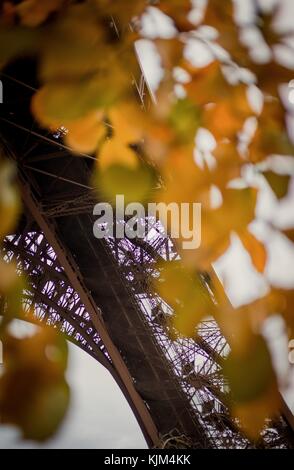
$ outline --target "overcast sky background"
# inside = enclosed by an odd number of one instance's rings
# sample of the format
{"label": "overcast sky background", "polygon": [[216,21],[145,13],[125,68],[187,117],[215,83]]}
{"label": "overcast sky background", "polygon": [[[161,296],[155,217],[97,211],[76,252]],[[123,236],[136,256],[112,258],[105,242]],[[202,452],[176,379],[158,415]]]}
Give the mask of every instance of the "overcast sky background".
{"label": "overcast sky background", "polygon": [[[21,440],[18,431],[11,427],[0,427],[0,449],[9,448],[101,448],[109,449],[114,448],[146,448],[146,444],[139,427],[126,401],[110,375],[101,365],[83,351],[69,343],[70,360],[67,374],[72,396],[70,408],[66,419],[57,435],[51,440],[39,445],[34,442],[25,442]],[[27,325],[22,325],[22,329],[27,329]]]}
{"label": "overcast sky background", "polygon": [[[51,440],[42,445],[31,442],[23,442],[15,429],[11,427],[0,427],[0,448],[104,448],[145,448],[146,444],[138,425],[129,407],[117,386],[107,371],[83,351],[70,344],[70,362],[67,374],[72,393],[71,405],[66,419],[58,434]],[[263,221],[254,224],[253,228],[256,234],[267,243],[270,255],[265,277],[275,285],[285,281],[290,289],[294,287],[294,253],[289,243],[274,232],[264,231],[264,221],[274,217],[279,226],[294,225],[294,183],[292,182],[290,193],[286,199],[278,203],[268,189],[264,186],[263,195],[259,202],[258,212]],[[235,238],[229,251],[221,262],[216,265],[217,271],[225,283],[232,302],[236,305],[248,302],[252,298],[259,297],[267,288],[267,282],[257,273],[253,271],[249,257],[240,247],[240,242]],[[285,360],[288,346],[285,339],[283,322],[278,318],[274,318],[271,323],[272,328],[268,328],[268,336],[274,332],[273,347],[284,352],[282,361],[280,355],[277,360],[280,366],[282,381],[289,365]],[[152,56],[145,44],[141,51],[146,71],[151,84],[155,84],[160,74],[156,57]],[[294,0],[280,0],[286,8],[280,20],[283,25],[293,29],[294,11]],[[285,396],[294,411],[294,373],[293,384],[285,384]],[[172,25],[161,22],[157,16],[156,23],[168,36],[172,30]],[[250,2],[241,0],[243,16]],[[272,0],[264,0],[260,3],[268,5]],[[149,20],[149,26],[152,36],[152,26]],[[29,326],[21,326],[27,330]]]}

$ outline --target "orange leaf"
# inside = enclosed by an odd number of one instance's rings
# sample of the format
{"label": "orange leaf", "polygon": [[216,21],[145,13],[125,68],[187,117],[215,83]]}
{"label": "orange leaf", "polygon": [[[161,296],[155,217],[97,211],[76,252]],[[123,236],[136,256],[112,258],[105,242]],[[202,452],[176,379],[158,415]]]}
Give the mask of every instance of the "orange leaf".
{"label": "orange leaf", "polygon": [[241,240],[245,248],[249,254],[251,258],[252,262],[254,266],[258,272],[263,273],[266,265],[267,259],[267,253],[263,243],[259,241],[256,237],[247,230],[241,235]]}
{"label": "orange leaf", "polygon": [[97,147],[99,142],[106,136],[106,130],[105,126],[103,122],[103,113],[98,111],[99,112],[93,112],[84,117],[74,121],[68,124],[68,126],[65,122],[64,127],[68,128],[68,133],[66,134],[65,141],[74,151],[82,153],[91,153],[95,151]]}

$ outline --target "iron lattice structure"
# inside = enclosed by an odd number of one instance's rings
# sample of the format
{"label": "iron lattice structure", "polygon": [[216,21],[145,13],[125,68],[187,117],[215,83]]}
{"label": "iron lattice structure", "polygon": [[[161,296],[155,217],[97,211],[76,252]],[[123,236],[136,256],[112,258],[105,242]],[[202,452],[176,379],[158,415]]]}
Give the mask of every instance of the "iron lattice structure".
{"label": "iron lattice structure", "polygon": [[[145,220],[148,230],[144,239],[112,238],[98,240],[93,237],[93,206],[98,200],[90,183],[95,158],[87,155],[74,156],[63,143],[59,133],[51,134],[39,128],[29,112],[29,105],[34,86],[32,67],[17,64],[6,71],[2,78],[6,97],[0,116],[2,143],[6,155],[17,162],[19,182],[24,206],[24,213],[16,233],[7,237],[3,245],[3,254],[6,261],[14,260],[27,277],[27,288],[22,294],[29,321],[47,324],[62,331],[68,338],[106,367],[121,388],[137,419],[149,446],[167,447],[220,448],[238,448],[255,447],[239,431],[237,425],[231,418],[226,405],[228,388],[222,375],[222,362],[229,349],[213,318],[204,321],[194,339],[175,337],[171,334],[169,318],[174,312],[152,288],[152,278],[158,276],[157,261],[180,263],[178,255],[172,242],[166,235],[159,221]],[[282,416],[274,423],[269,423],[256,447],[286,448],[293,446],[292,431],[287,420]],[[203,276],[203,294],[214,300],[207,279]],[[140,91],[141,106],[144,102],[144,82],[135,88]]]}

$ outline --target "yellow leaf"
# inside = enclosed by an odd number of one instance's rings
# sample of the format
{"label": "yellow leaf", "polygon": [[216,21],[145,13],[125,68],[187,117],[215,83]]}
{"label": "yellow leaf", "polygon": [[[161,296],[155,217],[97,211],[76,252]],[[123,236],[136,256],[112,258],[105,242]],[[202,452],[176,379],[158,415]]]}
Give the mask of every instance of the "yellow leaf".
{"label": "yellow leaf", "polygon": [[16,7],[11,1],[4,1],[3,4],[1,14],[1,24],[4,24],[5,26],[9,25],[9,26],[13,25],[15,19]]}
{"label": "yellow leaf", "polygon": [[233,60],[240,66],[247,67],[250,65],[250,58],[247,49],[240,43],[240,30],[235,20],[233,2],[229,1],[224,2],[220,2],[217,0],[209,0],[202,23],[211,26],[217,30],[219,34],[216,42],[227,51],[229,52]]}
{"label": "yellow leaf", "polygon": [[201,230],[202,234],[200,247],[196,250],[185,253],[184,249],[182,255],[187,258],[188,263],[192,262],[200,269],[209,269],[209,264],[217,260],[226,250],[229,246],[231,233],[235,231],[243,231],[253,219],[255,214],[256,196],[256,190],[249,188],[241,190],[227,189],[223,192],[223,204],[217,209],[202,208],[202,217]]}
{"label": "yellow leaf", "polygon": [[192,142],[195,136],[196,132],[200,125],[201,120],[201,116],[200,109],[192,103],[191,103],[189,99],[178,99],[173,105],[169,116],[168,117],[168,122],[175,133],[175,137],[179,142],[188,143]]}
{"label": "yellow leaf", "polygon": [[280,84],[288,84],[293,78],[293,71],[292,66],[288,68],[276,62],[272,61],[270,63],[262,64],[254,64],[251,69],[257,77],[258,83],[259,88],[265,93],[272,96],[279,97],[280,95]]}
{"label": "yellow leaf", "polygon": [[8,263],[0,259],[0,291],[1,295],[5,294],[6,295],[13,287],[16,282],[18,277],[17,272],[17,268],[16,264],[12,262]]}
{"label": "yellow leaf", "polygon": [[116,138],[107,141],[103,146],[101,150],[98,154],[97,165],[97,170],[94,175],[93,182],[101,197],[105,198],[111,202],[115,202],[116,195],[124,195],[126,204],[130,202],[145,202],[150,199],[152,190],[155,183],[154,178],[154,170],[149,166],[142,164],[134,151]]}
{"label": "yellow leaf", "polygon": [[66,144],[70,147],[76,152],[85,153],[93,153],[97,148],[99,143],[105,138],[106,134],[106,128],[103,119],[104,114],[100,111],[96,112],[92,112],[84,117],[71,122],[68,124],[64,123],[64,127],[69,131],[66,133],[65,140]]}
{"label": "yellow leaf", "polygon": [[162,65],[166,73],[172,71],[175,67],[180,65],[182,61],[184,44],[178,38],[166,39],[158,38],[154,42],[161,57]]}
{"label": "yellow leaf", "polygon": [[98,11],[100,11],[102,18],[105,18],[107,14],[110,18],[112,15],[119,25],[116,25],[124,31],[130,25],[128,25],[134,17],[140,16],[145,9],[146,8],[146,4],[145,0],[128,0],[127,6],[125,2],[113,0],[95,0],[96,7]]}
{"label": "yellow leaf", "polygon": [[108,55],[108,61],[110,64],[113,51],[107,47],[104,30],[99,24],[92,6],[87,2],[71,5],[51,26],[47,31],[44,39],[40,67],[40,76],[43,82],[56,81],[71,81],[83,77],[90,76],[97,73],[98,69],[105,69],[108,64],[101,59]]}
{"label": "yellow leaf", "polygon": [[20,210],[20,201],[18,193],[16,186],[12,182],[14,175],[14,167],[8,162],[2,160],[0,163],[0,216],[1,220],[0,225],[0,239],[9,234],[10,234],[15,227]]}
{"label": "yellow leaf", "polygon": [[105,81],[98,76],[85,80],[78,80],[67,82],[60,81],[54,82],[50,82],[41,88],[34,96],[32,100],[32,109],[33,113],[41,125],[51,128],[56,128],[61,124],[79,119],[93,111],[106,108],[114,103],[118,98],[121,90],[114,87],[110,84],[108,88]]}
{"label": "yellow leaf", "polygon": [[138,167],[139,163],[138,157],[134,151],[127,145],[122,141],[117,138],[112,138],[107,140],[104,144],[102,148],[98,153],[97,157],[98,157],[97,161],[100,169],[104,170],[111,166],[116,164],[128,167],[133,169]]}
{"label": "yellow leaf", "polygon": [[139,109],[138,103],[122,102],[112,108],[108,113],[110,121],[113,127],[113,132],[116,138],[125,144],[137,143],[141,142],[145,132],[146,120],[146,113]]}
{"label": "yellow leaf", "polygon": [[0,25],[0,67],[2,68],[10,61],[20,56],[26,55],[27,56],[33,56],[39,51],[40,47],[40,32],[36,30],[33,30],[22,27],[15,27],[11,28]]}
{"label": "yellow leaf", "polygon": [[268,99],[265,103],[261,114],[258,118],[258,126],[249,148],[249,161],[256,163],[265,160],[270,155],[294,155],[294,148],[293,144],[290,140],[285,125],[285,111],[280,101],[273,99]]}

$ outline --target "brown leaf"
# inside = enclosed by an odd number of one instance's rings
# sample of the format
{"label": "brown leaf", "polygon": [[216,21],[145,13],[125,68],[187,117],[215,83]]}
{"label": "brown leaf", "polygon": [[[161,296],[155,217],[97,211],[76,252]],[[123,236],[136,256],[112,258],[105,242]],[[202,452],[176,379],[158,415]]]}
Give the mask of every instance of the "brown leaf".
{"label": "brown leaf", "polygon": [[290,180],[290,176],[286,175],[278,174],[272,171],[265,171],[267,172],[263,172],[263,175],[267,181],[269,185],[275,194],[278,199],[281,199],[285,197],[288,193],[288,189]]}

